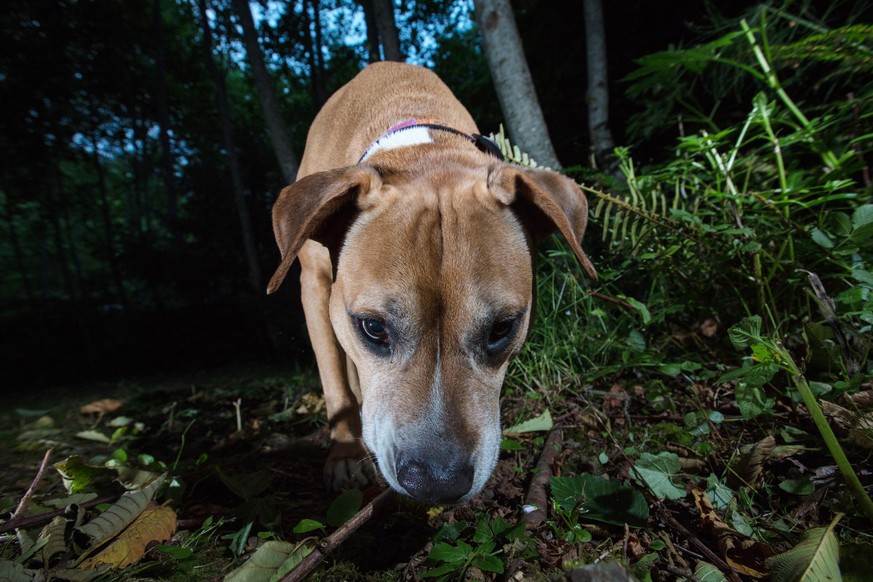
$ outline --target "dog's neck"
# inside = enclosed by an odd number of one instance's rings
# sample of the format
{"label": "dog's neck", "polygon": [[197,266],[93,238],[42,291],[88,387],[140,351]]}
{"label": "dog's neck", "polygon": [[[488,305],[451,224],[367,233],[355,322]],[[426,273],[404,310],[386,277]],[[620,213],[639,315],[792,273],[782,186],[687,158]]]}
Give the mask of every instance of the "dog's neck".
{"label": "dog's neck", "polygon": [[411,119],[400,122],[391,127],[367,148],[358,163],[363,162],[377,152],[424,144],[433,143],[434,141],[431,131],[440,131],[456,135],[464,138],[480,150],[497,158],[502,161],[504,158],[498,146],[490,139],[479,134],[471,135],[434,120],[426,119]]}

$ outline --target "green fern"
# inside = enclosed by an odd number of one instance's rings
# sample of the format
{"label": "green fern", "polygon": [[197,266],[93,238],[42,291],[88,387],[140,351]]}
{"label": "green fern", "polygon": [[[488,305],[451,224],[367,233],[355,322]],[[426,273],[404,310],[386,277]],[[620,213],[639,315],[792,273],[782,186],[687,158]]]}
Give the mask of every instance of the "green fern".
{"label": "green fern", "polygon": [[[675,232],[697,244],[701,244],[698,239],[688,234],[681,226],[679,222],[669,217],[668,208],[677,209],[682,201],[680,196],[674,196],[672,202],[668,202],[665,194],[653,188],[646,194],[636,178],[632,163],[625,148],[618,148],[617,152],[620,160],[620,167],[627,179],[629,194],[627,198],[621,198],[591,187],[577,183],[581,190],[596,199],[593,215],[602,226],[602,238],[612,246],[628,246],[633,250],[641,248],[640,243],[657,228],[665,229]],[[489,136],[496,143],[507,161],[528,167],[536,168],[541,166],[506,137],[502,124],[499,133]]]}

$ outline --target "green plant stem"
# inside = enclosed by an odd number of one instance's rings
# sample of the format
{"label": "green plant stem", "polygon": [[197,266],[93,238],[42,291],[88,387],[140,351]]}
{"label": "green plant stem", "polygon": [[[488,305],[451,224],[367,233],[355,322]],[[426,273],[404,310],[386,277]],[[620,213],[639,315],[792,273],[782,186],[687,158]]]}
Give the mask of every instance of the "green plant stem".
{"label": "green plant stem", "polygon": [[[765,55],[746,19],[741,19],[741,26],[749,43],[752,48],[760,67],[764,73],[764,79],[770,89],[774,91],[779,99],[791,112],[804,129],[811,131],[813,125],[783,89],[776,74]],[[829,151],[824,151],[820,154],[826,165],[832,169],[837,169],[840,165],[839,161],[834,153]]]}
{"label": "green plant stem", "polygon": [[807,382],[802,374],[791,374],[796,386],[810,414],[830,453],[840,470],[843,476],[853,493],[863,512],[872,523],[873,521],[873,502],[864,488],[826,419]]}

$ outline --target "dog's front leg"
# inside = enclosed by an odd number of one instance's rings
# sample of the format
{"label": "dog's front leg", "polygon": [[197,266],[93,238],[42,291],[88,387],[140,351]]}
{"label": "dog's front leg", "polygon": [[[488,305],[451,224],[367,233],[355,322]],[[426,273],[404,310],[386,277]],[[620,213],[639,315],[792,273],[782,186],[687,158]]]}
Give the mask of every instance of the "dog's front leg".
{"label": "dog's front leg", "polygon": [[332,444],[324,469],[324,478],[327,486],[333,490],[364,485],[371,480],[372,470],[361,436],[360,397],[356,371],[337,340],[330,322],[329,304],[332,275],[330,255],[327,249],[319,243],[309,240],[303,246],[298,256],[301,266],[301,295],[308,332],[316,358],[324,394]]}

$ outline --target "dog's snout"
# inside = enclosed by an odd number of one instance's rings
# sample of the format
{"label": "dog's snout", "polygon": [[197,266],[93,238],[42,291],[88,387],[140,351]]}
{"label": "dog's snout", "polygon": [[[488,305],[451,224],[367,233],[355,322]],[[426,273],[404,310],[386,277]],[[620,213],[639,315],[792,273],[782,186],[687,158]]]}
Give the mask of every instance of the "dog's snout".
{"label": "dog's snout", "polygon": [[472,462],[466,454],[442,454],[440,458],[430,458],[425,460],[416,456],[399,455],[396,465],[396,476],[399,483],[410,496],[420,501],[435,503],[449,503],[456,502],[470,492],[473,483],[474,469]]}

